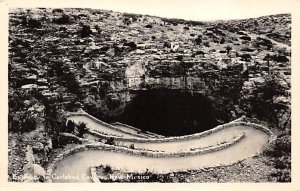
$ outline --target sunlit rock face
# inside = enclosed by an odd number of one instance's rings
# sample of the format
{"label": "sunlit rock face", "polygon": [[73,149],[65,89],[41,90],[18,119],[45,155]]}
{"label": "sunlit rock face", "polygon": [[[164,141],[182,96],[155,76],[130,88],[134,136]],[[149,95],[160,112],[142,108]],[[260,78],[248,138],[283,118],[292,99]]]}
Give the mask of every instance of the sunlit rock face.
{"label": "sunlit rock face", "polygon": [[211,100],[200,94],[192,94],[186,91],[161,89],[140,91],[136,97],[132,101],[125,109],[123,113],[117,117],[119,121],[133,126],[145,131],[149,131],[168,136],[177,136],[191,134],[204,131],[214,127],[217,123],[214,114],[214,109]]}

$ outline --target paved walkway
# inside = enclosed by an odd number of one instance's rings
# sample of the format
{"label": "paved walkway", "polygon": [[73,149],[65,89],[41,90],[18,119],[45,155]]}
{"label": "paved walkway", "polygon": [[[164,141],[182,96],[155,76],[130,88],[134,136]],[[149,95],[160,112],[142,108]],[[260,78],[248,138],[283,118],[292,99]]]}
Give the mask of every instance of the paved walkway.
{"label": "paved walkway", "polygon": [[[196,169],[218,165],[223,165],[227,164],[251,157],[260,151],[268,142],[269,137],[265,132],[246,126],[234,126],[220,131],[199,139],[175,142],[157,143],[143,143],[139,144],[139,147],[158,149],[168,151],[189,150],[190,148],[201,147],[219,142],[226,139],[231,139],[235,136],[243,132],[245,133],[245,137],[238,143],[223,150],[213,152],[194,156],[178,157],[167,157],[157,158],[142,156],[136,156],[123,153],[116,153],[109,151],[83,151],[69,156],[60,162],[54,172],[54,175],[59,176],[63,175],[66,177],[78,176],[72,179],[54,179],[53,182],[87,182],[91,180],[87,176],[89,175],[90,165],[109,165],[114,168],[121,169],[130,172],[134,171],[139,172],[143,172],[147,169],[152,172],[158,173],[174,171],[181,171],[189,169]],[[83,116],[82,121],[87,122]]]}
{"label": "paved walkway", "polygon": [[67,118],[69,119],[67,120],[71,120],[75,122],[76,123],[83,122],[87,124],[87,128],[92,129],[90,130],[95,130],[100,132],[103,133],[110,135],[122,137],[127,138],[140,138],[140,136],[133,133],[127,132],[129,133],[125,133],[109,127],[105,125],[100,124],[96,122],[88,117],[84,116],[71,116]]}

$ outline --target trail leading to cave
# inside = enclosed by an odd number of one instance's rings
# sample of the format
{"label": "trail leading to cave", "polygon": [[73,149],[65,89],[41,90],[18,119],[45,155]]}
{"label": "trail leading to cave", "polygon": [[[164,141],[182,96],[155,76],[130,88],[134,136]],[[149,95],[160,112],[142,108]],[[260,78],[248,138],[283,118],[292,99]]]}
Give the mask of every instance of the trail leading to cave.
{"label": "trail leading to cave", "polygon": [[[181,171],[189,169],[198,169],[202,168],[228,164],[251,157],[261,151],[261,149],[268,143],[269,135],[262,131],[246,125],[244,126],[235,126],[223,129],[206,137],[200,138],[197,141],[202,144],[210,144],[210,139],[221,140],[225,137],[231,137],[237,133],[244,132],[246,136],[241,141],[225,149],[208,153],[193,156],[177,157],[152,157],[133,155],[119,152],[117,153],[107,150],[102,150],[84,151],[76,153],[67,157],[58,163],[56,169],[52,174],[56,176],[68,175],[73,176],[89,175],[90,165],[109,165],[114,168],[121,169],[128,172],[143,172],[147,169],[152,172],[157,173],[165,173],[175,171]],[[145,139],[145,143],[140,145],[148,146],[151,145],[156,148],[166,149],[171,148],[170,142],[162,143],[147,143],[147,139]],[[81,182],[90,181],[90,179],[80,178],[81,177],[73,179],[54,179],[53,182]],[[174,149],[176,145],[181,148],[185,141],[176,142],[172,142]],[[81,116],[77,116],[79,120],[86,122],[88,126],[90,126],[89,121],[85,120],[85,118]],[[196,146],[190,143],[185,145],[190,148]]]}

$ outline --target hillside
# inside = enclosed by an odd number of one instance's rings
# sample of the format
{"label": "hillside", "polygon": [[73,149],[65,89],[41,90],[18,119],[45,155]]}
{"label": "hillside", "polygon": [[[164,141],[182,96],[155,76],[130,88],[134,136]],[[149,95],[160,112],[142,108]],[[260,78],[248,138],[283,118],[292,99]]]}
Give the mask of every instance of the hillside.
{"label": "hillside", "polygon": [[[9,18],[9,117],[10,175],[23,173],[23,164],[14,160],[22,161],[27,145],[38,147],[35,156],[42,166],[46,166],[50,151],[41,154],[57,132],[57,124],[62,124],[62,113],[82,108],[100,119],[110,122],[114,120],[134,98],[133,92],[162,88],[182,90],[202,94],[211,99],[215,109],[216,120],[220,123],[228,122],[243,115],[260,120],[269,125],[277,134],[290,140],[290,128],[291,26],[291,14],[272,15],[256,18],[240,20],[207,22],[172,19],[92,9],[41,9],[15,9],[10,11]],[[21,138],[20,132],[25,134],[25,140]],[[274,161],[279,160],[276,155]],[[278,180],[267,180],[263,181],[280,181]],[[19,145],[16,150],[15,145]]]}

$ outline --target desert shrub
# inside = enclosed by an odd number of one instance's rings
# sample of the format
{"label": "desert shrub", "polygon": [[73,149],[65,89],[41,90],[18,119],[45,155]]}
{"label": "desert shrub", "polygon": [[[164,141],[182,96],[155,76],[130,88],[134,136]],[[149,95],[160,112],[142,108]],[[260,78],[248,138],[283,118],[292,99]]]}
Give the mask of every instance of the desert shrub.
{"label": "desert shrub", "polygon": [[225,47],[227,54],[229,54],[232,49],[232,47],[228,45]]}
{"label": "desert shrub", "polygon": [[152,28],[152,25],[148,24],[144,27],[147,28]]}
{"label": "desert shrub", "polygon": [[269,49],[271,49],[273,46],[273,44],[271,40],[260,37],[257,37],[256,41],[257,45],[258,46],[263,45],[261,46],[265,46]]}
{"label": "desert shrub", "polygon": [[244,47],[246,48],[241,48],[241,51],[250,52],[254,52],[256,50],[254,48]]}
{"label": "desert shrub", "polygon": [[36,122],[34,118],[30,117],[26,119],[25,120],[21,125],[21,131],[23,132],[27,132],[32,131],[36,129]]}
{"label": "desert shrub", "polygon": [[65,27],[60,27],[59,30],[60,31],[66,32],[67,30],[67,28]]}
{"label": "desert shrub", "polygon": [[87,130],[87,128],[86,123],[81,122],[76,126],[77,132],[78,130],[78,135],[79,137],[83,137],[83,135]]}
{"label": "desert shrub", "polygon": [[[104,46],[100,48],[100,51],[105,52],[106,52],[111,48],[108,46]],[[125,45],[124,44],[124,46],[125,46]]]}
{"label": "desert shrub", "polygon": [[107,139],[105,143],[105,144],[114,145],[114,138],[110,137],[112,138]]}
{"label": "desert shrub", "polygon": [[8,119],[9,122],[8,129],[9,132],[18,132],[19,128],[19,124],[20,124],[18,120],[13,120],[13,115],[11,114],[9,114]]}
{"label": "desert shrub", "polygon": [[16,38],[18,39],[12,40],[14,41],[9,44],[13,47],[20,46],[21,46],[27,49],[31,48],[30,47],[30,43],[20,38]]}
{"label": "desert shrub", "polygon": [[54,9],[53,8],[52,13],[63,13],[65,11],[62,9],[56,8],[58,9]]}
{"label": "desert shrub", "polygon": [[209,41],[204,41],[203,44],[204,46],[209,47],[210,47],[210,45]]}
{"label": "desert shrub", "polygon": [[56,148],[60,148],[65,146],[65,145],[73,143],[78,144],[82,144],[82,140],[81,142],[78,138],[67,136],[66,136],[59,134],[61,135],[55,136],[54,136],[51,138],[53,147],[54,149]]}
{"label": "desert shrub", "polygon": [[271,55],[271,60],[278,62],[288,62],[289,60],[286,56],[282,55],[273,55],[272,57]]}
{"label": "desert shrub", "polygon": [[247,36],[242,36],[238,38],[240,38],[240,39],[248,41],[251,41],[251,37]]}
{"label": "desert shrub", "polygon": [[238,31],[237,34],[242,35],[246,35],[244,32],[240,31]]}
{"label": "desert shrub", "polygon": [[130,25],[131,23],[131,19],[127,17],[124,17],[123,19],[123,23],[127,25]]}
{"label": "desert shrub", "polygon": [[177,55],[175,58],[176,60],[181,61],[183,60],[183,56],[181,55]]}
{"label": "desert shrub", "polygon": [[8,130],[12,132],[22,132],[20,133],[28,132],[32,131],[36,129],[36,122],[35,118],[31,117],[28,112],[24,111],[22,111],[24,106],[24,101],[21,97],[15,96],[15,97],[11,99],[16,99],[14,100],[10,100],[9,107],[10,114],[8,115],[8,119],[9,123],[8,126]]}
{"label": "desert shrub", "polygon": [[91,33],[92,35],[92,31],[90,30],[90,26],[86,25],[83,25],[81,30],[80,31],[80,36],[83,38],[88,37]]}
{"label": "desert shrub", "polygon": [[55,136],[56,137],[52,137],[51,140],[53,149],[61,148],[62,146],[60,143],[59,138]]}
{"label": "desert shrub", "polygon": [[53,23],[58,24],[70,24],[71,23],[70,16],[69,16],[65,14],[64,13],[61,17],[53,19]]}
{"label": "desert shrub", "polygon": [[26,18],[26,16],[22,16],[20,17],[21,21],[21,25],[24,26],[34,29],[32,28],[41,28],[42,25],[40,21],[32,18]]}
{"label": "desert shrub", "polygon": [[75,123],[73,121],[69,120],[66,125],[65,130],[65,132],[72,133],[74,132],[75,127]]}
{"label": "desert shrub", "polygon": [[195,43],[198,45],[200,45],[202,42],[202,36],[201,35],[197,35],[199,36],[195,39]]}
{"label": "desert shrub", "polygon": [[134,149],[134,147],[135,149],[134,144],[132,144],[128,147],[131,149]]}
{"label": "desert shrub", "polygon": [[206,53],[200,50],[198,51],[196,51],[195,55],[204,55]]}
{"label": "desert shrub", "polygon": [[164,45],[163,46],[167,48],[171,48],[171,43],[169,42],[164,42]]}
{"label": "desert shrub", "polygon": [[100,32],[100,28],[99,25],[95,24],[97,25],[94,25],[94,28],[99,32]]}
{"label": "desert shrub", "polygon": [[27,22],[28,27],[33,28],[41,28],[42,25],[41,22],[35,19],[29,19]]}
{"label": "desert shrub", "polygon": [[220,41],[220,44],[224,44],[225,43],[225,39],[223,37]]}
{"label": "desert shrub", "polygon": [[122,45],[130,47],[133,51],[134,50],[138,47],[137,46],[135,42],[126,42]]}
{"label": "desert shrub", "polygon": [[247,62],[251,61],[251,55],[249,54],[244,54],[240,55],[240,56],[243,61],[247,61]]}
{"label": "desert shrub", "polygon": [[111,167],[108,165],[107,164],[104,168],[104,173],[107,174],[111,174],[113,172]]}

